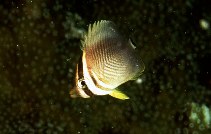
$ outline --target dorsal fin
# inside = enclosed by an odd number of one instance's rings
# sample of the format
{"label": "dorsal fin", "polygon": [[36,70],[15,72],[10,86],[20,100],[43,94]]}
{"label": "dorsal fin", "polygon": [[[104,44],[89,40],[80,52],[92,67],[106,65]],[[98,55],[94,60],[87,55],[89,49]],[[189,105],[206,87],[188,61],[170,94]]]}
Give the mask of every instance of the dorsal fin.
{"label": "dorsal fin", "polygon": [[88,32],[84,37],[83,46],[83,48],[86,48],[96,44],[99,41],[103,39],[105,39],[111,37],[116,37],[120,35],[118,33],[113,22],[112,21],[104,20],[100,20],[102,21],[98,21],[91,25],[89,25]]}

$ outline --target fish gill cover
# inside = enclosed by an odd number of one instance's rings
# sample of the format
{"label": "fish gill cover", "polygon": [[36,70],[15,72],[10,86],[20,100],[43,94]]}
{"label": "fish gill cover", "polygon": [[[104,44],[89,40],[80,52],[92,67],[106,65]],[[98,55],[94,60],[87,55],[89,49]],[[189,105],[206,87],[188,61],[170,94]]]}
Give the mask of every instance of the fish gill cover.
{"label": "fish gill cover", "polygon": [[[0,134],[35,133],[67,133],[71,134],[75,133],[98,134],[116,133],[121,134],[138,134],[142,133],[147,134],[185,134],[189,133],[200,134],[209,134],[211,131],[210,119],[211,112],[210,107],[211,90],[210,63],[211,52],[210,35],[211,11],[210,4],[205,1],[194,1],[190,0],[184,1],[163,1],[125,0],[121,1],[99,0],[86,0],[80,1],[76,0],[66,1],[34,0],[28,1],[24,0],[20,1],[5,0],[0,2]],[[80,98],[74,99],[70,98],[68,89],[72,88],[74,83],[75,67],[81,54],[80,45],[80,41],[89,24],[95,21],[104,19],[113,21],[121,30],[124,34],[129,35],[136,44],[136,48],[145,63],[146,68],[144,74],[136,81],[132,81],[124,84],[121,88],[130,96],[130,100],[124,101],[118,100],[108,96],[85,99]]]}

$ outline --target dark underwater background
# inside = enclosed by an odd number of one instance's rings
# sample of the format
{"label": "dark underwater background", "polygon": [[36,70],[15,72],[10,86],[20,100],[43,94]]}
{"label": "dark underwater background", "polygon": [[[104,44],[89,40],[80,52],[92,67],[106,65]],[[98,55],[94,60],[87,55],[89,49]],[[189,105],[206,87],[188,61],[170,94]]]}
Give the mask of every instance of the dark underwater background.
{"label": "dark underwater background", "polygon": [[[47,0],[0,0],[0,134],[116,134],[211,134],[211,77],[210,73],[211,65],[211,31],[210,27],[211,19],[211,3],[207,0],[161,0],[159,1],[153,0]],[[136,45],[139,55],[145,64],[145,70],[142,76],[136,81],[130,81],[124,84],[120,87],[131,99],[123,101],[107,96],[96,96],[89,99],[78,98],[74,99],[70,98],[69,91],[74,85],[75,68],[79,58],[82,53],[80,49],[81,41],[83,34],[88,30],[88,25],[93,23],[98,20],[111,20],[116,24],[124,35],[130,37]]]}

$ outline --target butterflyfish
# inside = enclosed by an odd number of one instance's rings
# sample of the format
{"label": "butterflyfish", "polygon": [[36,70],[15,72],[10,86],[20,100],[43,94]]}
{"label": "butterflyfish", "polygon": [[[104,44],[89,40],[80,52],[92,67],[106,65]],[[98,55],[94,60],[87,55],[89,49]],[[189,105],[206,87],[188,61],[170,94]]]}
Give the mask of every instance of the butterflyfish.
{"label": "butterflyfish", "polygon": [[95,95],[109,95],[116,98],[124,100],[130,98],[124,93],[118,89],[119,86],[128,81],[137,79],[143,72],[145,68],[144,64],[141,59],[137,54],[135,50],[135,46],[129,38],[128,39],[121,35],[118,29],[112,21],[102,20],[96,22],[93,24],[89,25],[88,31],[85,35],[82,44],[81,48],[83,53],[76,67],[75,83],[75,87],[70,91],[70,96],[74,98],[74,97],[78,97],[89,98]]}

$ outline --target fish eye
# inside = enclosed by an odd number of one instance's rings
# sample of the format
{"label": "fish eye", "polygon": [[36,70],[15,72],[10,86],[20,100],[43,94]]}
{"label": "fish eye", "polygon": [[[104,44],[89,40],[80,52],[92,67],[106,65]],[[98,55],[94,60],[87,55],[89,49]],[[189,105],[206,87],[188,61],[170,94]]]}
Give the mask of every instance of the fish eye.
{"label": "fish eye", "polygon": [[84,79],[79,79],[78,82],[78,87],[81,88],[86,88],[86,84]]}

